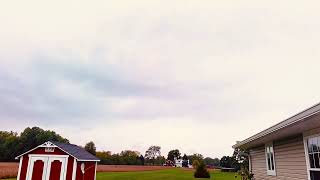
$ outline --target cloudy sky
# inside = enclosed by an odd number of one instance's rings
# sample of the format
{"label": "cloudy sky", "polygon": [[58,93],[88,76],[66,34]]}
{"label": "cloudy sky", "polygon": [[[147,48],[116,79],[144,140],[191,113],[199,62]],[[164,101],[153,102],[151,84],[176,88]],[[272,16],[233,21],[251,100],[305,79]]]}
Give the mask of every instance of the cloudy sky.
{"label": "cloudy sky", "polygon": [[240,0],[206,1],[149,1],[102,1],[95,0],[89,1],[45,1],[41,0],[17,1],[0,1],[0,118],[1,130],[12,130],[20,132],[27,126],[36,126],[54,130],[74,143],[82,145],[91,139],[96,143],[98,150],[109,150],[115,153],[125,149],[132,149],[144,152],[149,145],[161,145],[164,155],[169,149],[177,148],[184,153],[200,153],[206,156],[219,157],[232,154],[232,146],[236,140],[242,140],[318,102],[320,97],[319,77],[320,73],[320,14],[318,1],[296,1],[288,0],[244,1]]}

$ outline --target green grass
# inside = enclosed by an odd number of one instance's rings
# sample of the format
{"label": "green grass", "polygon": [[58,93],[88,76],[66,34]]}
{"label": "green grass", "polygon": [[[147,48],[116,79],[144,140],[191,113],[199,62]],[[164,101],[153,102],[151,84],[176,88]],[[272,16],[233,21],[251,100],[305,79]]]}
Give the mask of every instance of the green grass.
{"label": "green grass", "polygon": [[[131,172],[101,172],[97,173],[97,180],[195,180],[195,178],[193,178],[193,171],[189,171],[176,168],[178,169],[173,169],[161,170],[153,171]],[[209,179],[218,180],[241,180],[241,177],[235,178],[235,173],[230,173],[215,171],[216,172],[211,172],[211,178]],[[5,179],[8,180],[17,180],[14,178],[10,179]]]}
{"label": "green grass", "polygon": [[[136,172],[105,172],[97,173],[97,180],[195,180],[195,178],[193,178],[193,171],[189,171],[181,169],[169,169],[165,170],[150,171]],[[211,172],[211,178],[209,179],[220,180],[238,180],[242,179],[240,177],[236,178],[235,177],[235,173],[228,173],[216,171],[215,172]]]}

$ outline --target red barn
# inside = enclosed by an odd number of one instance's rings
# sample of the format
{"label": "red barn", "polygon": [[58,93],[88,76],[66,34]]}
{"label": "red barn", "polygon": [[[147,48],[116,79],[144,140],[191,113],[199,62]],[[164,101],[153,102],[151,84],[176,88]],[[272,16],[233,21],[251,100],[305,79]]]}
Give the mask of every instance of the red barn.
{"label": "red barn", "polygon": [[20,159],[19,169],[18,173],[17,180],[96,180],[96,174],[97,162],[100,160],[80,147],[72,144],[68,144],[48,141],[43,144],[36,147],[16,157],[16,159]]}

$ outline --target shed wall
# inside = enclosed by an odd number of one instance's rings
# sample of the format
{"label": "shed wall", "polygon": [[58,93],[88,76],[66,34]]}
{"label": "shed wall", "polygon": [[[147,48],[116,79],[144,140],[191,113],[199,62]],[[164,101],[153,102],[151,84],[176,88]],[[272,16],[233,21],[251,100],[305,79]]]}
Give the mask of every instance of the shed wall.
{"label": "shed wall", "polygon": [[[83,180],[83,177],[86,180],[94,180],[95,176],[95,167],[96,163],[94,162],[77,162],[77,163],[76,180]],[[85,171],[84,175],[82,174],[81,169],[81,163],[85,163]]]}
{"label": "shed wall", "polygon": [[[26,176],[28,167],[29,156],[27,155],[32,154],[38,154],[55,155],[66,155],[68,154],[64,152],[58,148],[55,148],[54,152],[45,152],[45,148],[40,147],[36,149],[27,154],[23,155],[23,158],[21,167],[20,178],[19,180],[26,180]],[[67,169],[66,180],[72,180],[73,163],[74,159],[72,156],[69,156],[68,160]]]}

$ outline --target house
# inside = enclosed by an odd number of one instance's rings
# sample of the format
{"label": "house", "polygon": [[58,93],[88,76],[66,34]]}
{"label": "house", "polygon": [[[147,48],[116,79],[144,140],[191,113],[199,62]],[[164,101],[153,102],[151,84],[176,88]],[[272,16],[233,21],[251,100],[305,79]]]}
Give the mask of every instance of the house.
{"label": "house", "polygon": [[248,150],[249,162],[249,168],[254,175],[254,178],[258,180],[263,179],[278,180],[282,179],[305,180],[320,180],[320,104],[317,104],[263,131],[235,144],[232,148],[238,148]]}
{"label": "house", "polygon": [[95,180],[96,174],[97,162],[100,160],[80,147],[72,144],[68,144],[48,141],[16,157],[16,159],[20,160],[18,173],[17,180]]}
{"label": "house", "polygon": [[182,163],[183,165],[183,159],[180,159],[174,158],[176,168],[177,167],[181,167],[179,168],[183,167]]}

